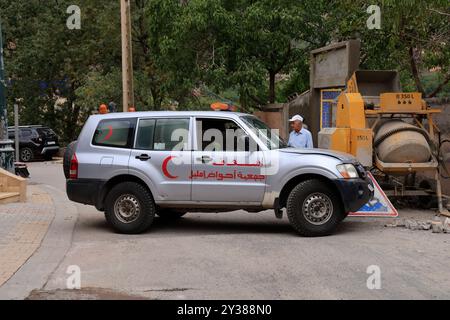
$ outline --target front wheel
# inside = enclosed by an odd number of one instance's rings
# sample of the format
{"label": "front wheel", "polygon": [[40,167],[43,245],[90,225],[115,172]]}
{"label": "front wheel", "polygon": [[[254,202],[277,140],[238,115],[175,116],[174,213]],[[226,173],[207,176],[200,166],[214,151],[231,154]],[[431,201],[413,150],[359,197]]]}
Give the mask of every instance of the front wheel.
{"label": "front wheel", "polygon": [[151,226],[155,215],[155,206],[153,198],[149,190],[140,184],[133,182],[125,182],[114,186],[108,194],[105,201],[105,215],[106,219],[116,232],[126,234],[138,234],[143,232]]}
{"label": "front wheel", "polygon": [[309,237],[324,236],[330,235],[345,216],[340,199],[336,192],[325,183],[319,180],[312,179],[301,182],[291,191],[287,201],[287,214],[291,225],[300,235]]}

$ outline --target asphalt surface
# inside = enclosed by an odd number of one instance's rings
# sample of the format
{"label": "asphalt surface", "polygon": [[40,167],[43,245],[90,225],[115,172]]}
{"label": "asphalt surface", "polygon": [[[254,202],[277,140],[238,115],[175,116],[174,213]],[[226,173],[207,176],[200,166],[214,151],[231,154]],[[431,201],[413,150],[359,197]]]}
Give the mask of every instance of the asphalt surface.
{"label": "asphalt surface", "polygon": [[[65,183],[61,163],[30,163],[31,183],[51,186],[55,191],[53,195],[76,209],[78,216],[69,245],[63,240],[61,246],[67,248],[43,285],[30,294],[29,299],[117,298],[178,299],[450,299],[450,234],[434,234],[429,231],[415,231],[399,228],[388,228],[384,225],[392,219],[351,218],[344,221],[335,235],[321,238],[303,238],[296,235],[285,218],[277,221],[272,211],[251,214],[241,211],[217,214],[203,213],[192,213],[175,222],[164,222],[156,218],[152,229],[142,235],[128,236],[113,233],[106,223],[103,214],[88,206],[70,204],[64,194]],[[66,291],[67,270],[72,265],[80,266],[82,291]],[[381,273],[381,289],[372,290],[367,288],[368,266],[379,266]],[[432,211],[400,210],[401,218],[412,218],[422,220],[433,219]],[[38,267],[39,262],[31,259],[27,268]],[[61,224],[50,228],[64,228]]]}

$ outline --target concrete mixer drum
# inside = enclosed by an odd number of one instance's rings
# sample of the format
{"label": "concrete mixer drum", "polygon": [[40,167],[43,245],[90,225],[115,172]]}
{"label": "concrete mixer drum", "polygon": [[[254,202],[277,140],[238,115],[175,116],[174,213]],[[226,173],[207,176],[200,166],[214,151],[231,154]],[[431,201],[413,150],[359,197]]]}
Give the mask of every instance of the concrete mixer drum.
{"label": "concrete mixer drum", "polygon": [[386,163],[424,163],[429,162],[432,156],[432,151],[430,147],[431,142],[426,131],[418,127],[400,120],[396,119],[387,121],[380,126],[375,135],[374,143],[375,151],[379,159]]}

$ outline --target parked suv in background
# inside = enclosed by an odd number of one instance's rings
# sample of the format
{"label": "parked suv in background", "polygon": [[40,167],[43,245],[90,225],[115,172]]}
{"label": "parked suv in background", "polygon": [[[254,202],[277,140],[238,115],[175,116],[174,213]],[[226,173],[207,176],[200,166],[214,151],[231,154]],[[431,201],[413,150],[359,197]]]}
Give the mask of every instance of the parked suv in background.
{"label": "parked suv in background", "polygon": [[[37,126],[23,126],[19,127],[19,151],[20,161],[25,162],[29,162],[38,158],[43,158],[46,160],[51,160],[54,155],[59,151],[59,145],[58,138],[54,131],[48,127],[36,125]],[[10,140],[15,140],[15,131],[14,127],[8,127],[8,135]]]}
{"label": "parked suv in background", "polygon": [[288,148],[281,138],[256,117],[247,114],[223,112],[144,112],[140,113],[120,113],[90,116],[77,141],[69,146],[65,155],[64,168],[68,196],[72,201],[95,206],[98,210],[103,211],[108,222],[117,232],[130,234],[143,232],[151,225],[155,214],[163,218],[179,218],[189,211],[214,212],[242,209],[252,212],[274,209],[276,216],[281,219],[285,207],[291,225],[300,234],[306,236],[321,236],[331,234],[348,213],[358,210],[372,198],[374,189],[371,181],[363,167],[351,155],[316,149],[300,149]]}

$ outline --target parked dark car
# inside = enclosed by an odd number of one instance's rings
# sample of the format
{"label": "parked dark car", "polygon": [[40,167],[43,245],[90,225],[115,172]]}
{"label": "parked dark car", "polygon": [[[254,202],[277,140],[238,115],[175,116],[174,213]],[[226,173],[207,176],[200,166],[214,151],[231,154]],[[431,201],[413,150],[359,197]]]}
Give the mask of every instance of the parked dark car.
{"label": "parked dark car", "polygon": [[[44,126],[21,126],[19,129],[19,135],[20,161],[25,162],[29,162],[35,159],[42,158],[46,160],[51,160],[54,155],[59,151],[59,146],[58,137],[52,129]],[[15,131],[14,127],[8,127],[8,133],[9,139],[14,140],[15,138]]]}

